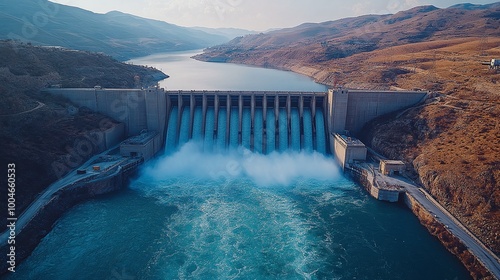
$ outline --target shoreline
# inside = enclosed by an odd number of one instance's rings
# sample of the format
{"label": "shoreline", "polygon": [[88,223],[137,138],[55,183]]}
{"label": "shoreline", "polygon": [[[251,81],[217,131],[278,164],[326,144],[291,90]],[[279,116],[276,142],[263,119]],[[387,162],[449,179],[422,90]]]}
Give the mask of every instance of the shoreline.
{"label": "shoreline", "polygon": [[[49,234],[53,227],[64,214],[73,207],[79,204],[94,198],[121,190],[127,187],[131,178],[136,174],[143,161],[139,159],[119,166],[117,166],[115,171],[103,177],[87,180],[81,180],[66,184],[50,196],[50,199],[43,204],[26,223],[23,227],[22,224],[16,231],[15,241],[23,246],[16,246],[15,255],[15,267],[19,266],[23,261],[29,257],[39,244],[44,237]],[[0,265],[0,276],[15,272],[9,271],[9,262],[2,262]],[[2,242],[2,246],[0,246],[0,252],[8,254],[10,245],[6,242]],[[2,236],[9,231],[1,232]],[[27,212],[23,212],[21,217]]]}
{"label": "shoreline", "polygon": [[[459,260],[469,272],[472,278],[477,279],[498,279],[495,275],[479,257],[474,253],[472,249],[465,244],[463,239],[459,238],[453,233],[451,228],[439,219],[442,218],[434,213],[420,202],[416,195],[408,190],[408,186],[400,186],[405,189],[401,194],[397,203],[404,203],[411,211],[432,236],[436,237],[445,248],[451,253],[456,256]],[[357,183],[374,198],[381,200],[373,195],[371,190],[377,187],[372,177],[374,177],[369,175],[371,171],[365,167],[358,168],[349,170],[345,172]],[[490,251],[495,260],[499,267],[498,258]],[[426,192],[413,185],[414,189],[418,189],[417,193],[422,192]],[[477,242],[481,242],[478,239],[472,236]],[[480,243],[480,245],[487,249],[484,244]],[[425,193],[426,199],[429,195]]]}
{"label": "shoreline", "polygon": [[[40,208],[16,236],[18,243],[23,245],[16,253],[16,266],[29,257],[46,235],[50,233],[53,227],[64,214],[73,207],[79,204],[102,195],[108,194],[122,190],[128,186],[131,177],[135,175],[143,162],[136,161],[123,166],[119,166],[116,171],[104,177],[82,182],[71,183],[66,185],[53,194],[48,202]],[[472,251],[441,222],[409,192],[405,191],[398,203],[404,203],[412,212],[431,235],[435,236],[446,249],[457,257],[474,279],[497,279],[486,267]],[[370,190],[373,186],[368,176],[369,171],[365,168],[363,173],[351,171],[346,174],[367,191],[371,195]],[[0,276],[8,273],[9,263],[5,262],[0,265]],[[1,252],[8,252],[8,245],[6,241],[0,248]]]}

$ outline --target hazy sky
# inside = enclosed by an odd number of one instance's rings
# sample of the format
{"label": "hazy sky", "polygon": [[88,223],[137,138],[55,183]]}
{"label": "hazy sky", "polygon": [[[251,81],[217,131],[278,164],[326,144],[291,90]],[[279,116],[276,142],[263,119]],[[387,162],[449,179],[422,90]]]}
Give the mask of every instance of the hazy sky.
{"label": "hazy sky", "polygon": [[[273,28],[291,27],[306,22],[319,22],[367,14],[383,14],[394,13],[417,6],[430,4],[443,8],[463,2],[455,0],[352,0],[348,1],[342,0],[50,0],[54,2],[79,7],[99,13],[105,13],[109,11],[116,10],[140,16],[164,21],[182,26],[227,27],[233,27],[261,31]],[[485,4],[497,2],[495,1],[471,1],[476,4]]]}

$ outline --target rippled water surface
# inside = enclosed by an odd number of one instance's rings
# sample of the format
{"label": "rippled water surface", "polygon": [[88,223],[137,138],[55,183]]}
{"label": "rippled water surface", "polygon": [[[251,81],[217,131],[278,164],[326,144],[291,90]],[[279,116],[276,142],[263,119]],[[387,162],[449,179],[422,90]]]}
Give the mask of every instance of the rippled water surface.
{"label": "rippled water surface", "polygon": [[403,206],[376,201],[340,173],[332,159],[317,153],[296,152],[276,153],[264,156],[241,149],[221,154],[205,153],[196,143],[189,143],[179,151],[150,164],[132,184],[128,190],[79,205],[62,218],[15,275],[21,279],[301,279],[468,279],[467,273],[453,256],[446,251],[435,238],[431,237],[412,214]]}

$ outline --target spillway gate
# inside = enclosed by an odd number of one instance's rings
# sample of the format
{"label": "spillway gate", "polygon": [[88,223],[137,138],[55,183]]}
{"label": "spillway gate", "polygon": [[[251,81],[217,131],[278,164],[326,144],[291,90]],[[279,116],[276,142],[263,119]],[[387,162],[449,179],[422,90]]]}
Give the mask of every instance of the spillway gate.
{"label": "spillway gate", "polygon": [[227,148],[231,146],[242,146],[251,150],[265,154],[275,151],[296,150],[315,150],[325,153],[329,152],[326,137],[327,132],[325,114],[327,105],[325,92],[297,92],[261,91],[257,92],[243,91],[166,91],[167,113],[167,145],[176,147],[191,139],[204,140],[213,143],[220,148]]}

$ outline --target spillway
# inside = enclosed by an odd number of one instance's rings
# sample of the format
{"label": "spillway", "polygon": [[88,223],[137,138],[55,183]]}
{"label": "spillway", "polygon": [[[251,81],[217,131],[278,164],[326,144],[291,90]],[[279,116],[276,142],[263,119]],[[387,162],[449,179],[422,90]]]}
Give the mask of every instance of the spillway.
{"label": "spillway", "polygon": [[229,148],[243,147],[253,152],[261,154],[269,154],[273,152],[298,151],[317,151],[324,154],[328,153],[325,113],[325,93],[303,92],[268,92],[176,91],[167,93],[168,107],[168,119],[166,131],[166,151],[171,153],[190,141],[202,141],[205,151],[221,152]]}

